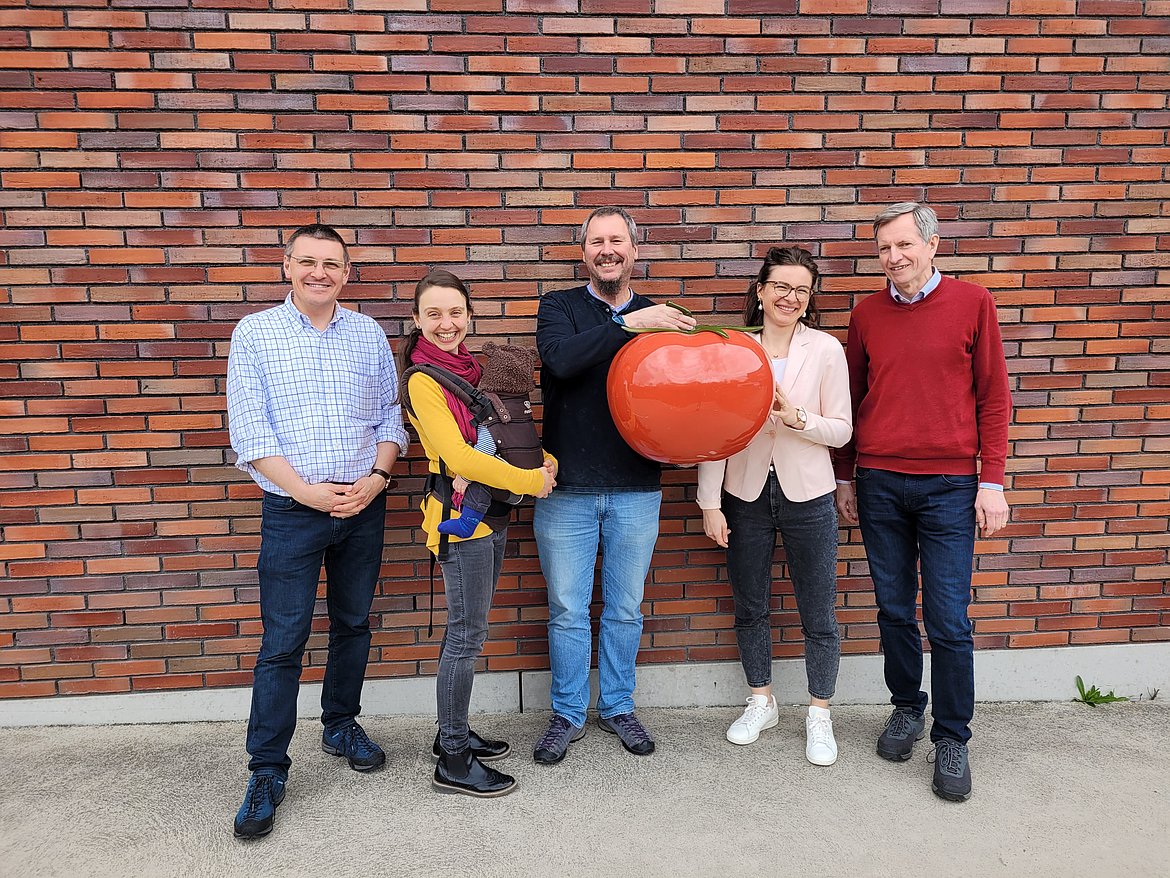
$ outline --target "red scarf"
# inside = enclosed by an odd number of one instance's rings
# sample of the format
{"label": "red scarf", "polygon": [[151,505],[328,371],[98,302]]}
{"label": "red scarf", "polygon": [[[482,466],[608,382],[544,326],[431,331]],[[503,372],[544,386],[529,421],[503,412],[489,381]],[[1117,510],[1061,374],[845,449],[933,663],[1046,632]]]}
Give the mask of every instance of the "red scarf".
{"label": "red scarf", "polygon": [[[415,364],[425,363],[441,367],[467,381],[474,386],[478,385],[482,372],[482,366],[470,353],[463,342],[454,353],[444,351],[420,335],[410,356],[411,362]],[[477,437],[477,431],[471,413],[465,404],[446,388],[442,388],[449,408],[454,417],[464,439],[469,443],[474,444]]]}

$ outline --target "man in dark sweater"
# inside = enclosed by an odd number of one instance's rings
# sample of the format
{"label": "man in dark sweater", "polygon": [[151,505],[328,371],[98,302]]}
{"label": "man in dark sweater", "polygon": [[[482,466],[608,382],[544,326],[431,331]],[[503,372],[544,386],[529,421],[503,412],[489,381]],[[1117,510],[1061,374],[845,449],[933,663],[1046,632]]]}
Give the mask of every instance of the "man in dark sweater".
{"label": "man in dark sweater", "polygon": [[854,415],[854,440],[837,454],[838,508],[845,521],[860,524],[874,586],[887,683],[894,710],[878,740],[877,754],[894,762],[909,759],[915,742],[924,736],[927,695],[922,689],[923,653],[916,614],[919,565],[921,569],[923,620],[930,644],[935,762],[932,788],[941,798],[964,802],[972,793],[967,745],[974,708],[973,639],[968,615],[976,527],[988,538],[1007,524],[1008,508],[1003,491],[1011,397],[995,302],[988,289],[941,275],[932,264],[939,241],[936,212],[917,203],[899,203],[882,210],[873,223],[880,263],[889,281],[888,288],[864,299],[852,312],[846,350]]}
{"label": "man in dark sweater", "polygon": [[557,491],[535,504],[534,526],[541,566],[548,586],[550,610],[548,626],[553,717],[534,749],[535,762],[552,765],[563,759],[570,743],[583,737],[590,697],[589,674],[591,651],[590,609],[599,544],[602,555],[601,587],[603,604],[598,642],[599,727],[618,736],[626,750],[639,756],[653,753],[654,741],[634,714],[635,663],[642,632],[641,601],[658,531],[660,499],[660,465],[637,454],[620,436],[609,412],[606,389],[609,365],[622,346],[634,336],[625,328],[692,329],[696,321],[681,312],[632,292],[629,282],[637,255],[637,228],[632,218],[621,208],[600,208],[592,212],[581,228],[582,257],[591,283],[544,295],[538,309],[536,340],[542,363],[543,445],[559,462]]}

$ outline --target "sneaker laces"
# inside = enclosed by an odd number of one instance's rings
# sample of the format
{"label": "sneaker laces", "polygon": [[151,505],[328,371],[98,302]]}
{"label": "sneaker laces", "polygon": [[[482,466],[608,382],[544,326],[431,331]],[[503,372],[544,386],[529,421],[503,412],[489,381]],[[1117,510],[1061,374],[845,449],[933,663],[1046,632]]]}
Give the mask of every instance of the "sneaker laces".
{"label": "sneaker laces", "polygon": [[887,722],[886,727],[886,731],[893,737],[899,738],[907,736],[910,732],[913,721],[913,717],[910,711],[898,709],[893,712]]}
{"label": "sneaker laces", "polygon": [[763,696],[749,696],[747,699],[747,707],[740,719],[741,723],[751,725],[762,719],[771,710],[771,698],[765,698],[757,700]]}
{"label": "sneaker laces", "polygon": [[550,722],[549,727],[538,743],[536,749],[541,749],[550,750],[556,748],[559,743],[561,738],[566,734],[571,727],[571,725],[567,720],[557,714]]}
{"label": "sneaker laces", "polygon": [[254,775],[249,784],[244,805],[246,819],[255,818],[267,799],[271,802],[273,778],[269,775]]}
{"label": "sneaker laces", "polygon": [[376,746],[370,739],[360,724],[354,723],[338,733],[345,745],[344,750],[361,758],[372,756],[376,751]]}
{"label": "sneaker laces", "polygon": [[809,721],[807,725],[807,731],[810,744],[829,746],[832,735],[831,730],[831,719],[828,717],[809,717]]}
{"label": "sneaker laces", "polygon": [[958,777],[962,775],[965,747],[957,742],[944,739],[937,743],[935,750],[932,754],[928,754],[928,762],[937,762],[939,770],[945,774]]}
{"label": "sneaker laces", "polygon": [[619,727],[623,733],[622,737],[630,744],[634,745],[651,741],[649,734],[633,713],[615,716],[609,719],[610,723]]}

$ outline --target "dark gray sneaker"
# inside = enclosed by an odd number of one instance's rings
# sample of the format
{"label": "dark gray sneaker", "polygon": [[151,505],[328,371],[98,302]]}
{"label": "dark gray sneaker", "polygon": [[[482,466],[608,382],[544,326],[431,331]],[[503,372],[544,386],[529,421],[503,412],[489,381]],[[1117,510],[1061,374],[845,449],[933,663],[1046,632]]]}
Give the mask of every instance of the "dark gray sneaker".
{"label": "dark gray sneaker", "polygon": [[636,755],[651,755],[655,749],[655,743],[633,712],[608,718],[598,718],[598,725],[604,730],[617,735],[625,749],[629,752]]}
{"label": "dark gray sneaker", "polygon": [[545,733],[537,743],[534,749],[534,761],[541,764],[550,765],[558,763],[565,757],[569,744],[585,737],[585,728],[575,726],[563,717],[554,714]]}
{"label": "dark gray sneaker", "polygon": [[954,740],[945,739],[935,742],[934,763],[934,772],[932,786],[934,793],[944,799],[956,802],[966,801],[970,797],[972,788],[967,746]]}
{"label": "dark gray sneaker", "polygon": [[924,717],[907,708],[896,708],[889,718],[877,742],[876,751],[879,756],[890,761],[904,761],[910,758],[915,742],[924,737],[925,723]]}

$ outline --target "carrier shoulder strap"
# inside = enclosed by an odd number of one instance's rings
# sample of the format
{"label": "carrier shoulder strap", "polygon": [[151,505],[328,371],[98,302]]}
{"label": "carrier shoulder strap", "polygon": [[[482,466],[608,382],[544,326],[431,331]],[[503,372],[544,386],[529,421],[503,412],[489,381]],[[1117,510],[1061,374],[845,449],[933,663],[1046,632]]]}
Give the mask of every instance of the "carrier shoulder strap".
{"label": "carrier shoulder strap", "polygon": [[415,372],[422,372],[450,391],[467,406],[475,420],[481,422],[491,413],[496,410],[489,399],[473,385],[457,375],[441,367],[426,363],[413,365],[404,372],[401,381],[401,395],[403,404],[413,416],[415,413],[409,397],[409,379]]}

